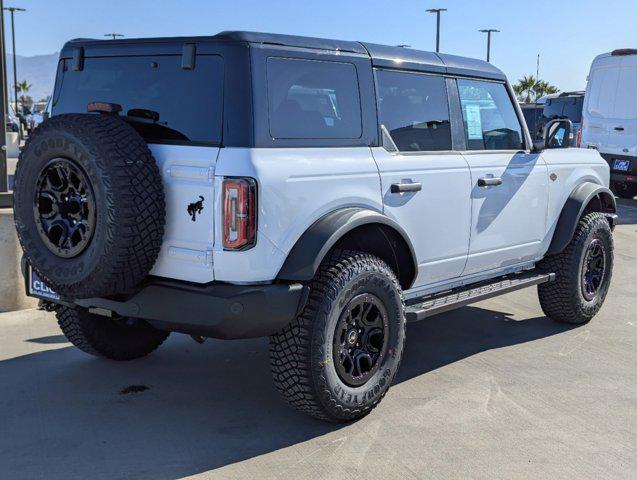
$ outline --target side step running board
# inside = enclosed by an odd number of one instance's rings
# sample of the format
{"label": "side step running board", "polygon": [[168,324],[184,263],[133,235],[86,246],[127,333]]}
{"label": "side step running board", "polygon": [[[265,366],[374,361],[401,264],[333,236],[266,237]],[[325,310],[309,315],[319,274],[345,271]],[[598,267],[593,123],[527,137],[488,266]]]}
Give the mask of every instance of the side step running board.
{"label": "side step running board", "polygon": [[496,281],[483,282],[478,285],[470,285],[425,297],[414,302],[406,308],[406,318],[409,322],[421,320],[431,316],[517,290],[555,280],[555,273],[544,274],[532,271],[519,274],[500,277]]}

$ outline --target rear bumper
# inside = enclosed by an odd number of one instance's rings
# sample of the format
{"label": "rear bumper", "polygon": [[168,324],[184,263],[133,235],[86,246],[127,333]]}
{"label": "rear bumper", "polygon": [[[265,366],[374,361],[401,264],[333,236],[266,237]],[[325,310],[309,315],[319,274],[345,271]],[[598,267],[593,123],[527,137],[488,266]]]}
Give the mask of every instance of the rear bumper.
{"label": "rear bumper", "polygon": [[[243,286],[226,284],[211,284],[203,286],[177,281],[149,278],[136,293],[124,298],[105,298],[46,300],[43,301],[71,306],[75,305],[90,309],[95,313],[107,316],[118,315],[143,319],[160,329],[201,336],[225,339],[254,338],[270,335],[280,330],[290,323],[304,306],[308,291],[306,286],[299,283],[256,285]],[[26,274],[26,265],[23,269]]]}
{"label": "rear bumper", "polygon": [[74,304],[87,308],[104,310],[105,313],[114,312],[120,315],[144,319],[161,329],[208,337],[227,339],[252,338],[270,335],[282,329],[294,319],[302,305],[305,287],[300,284],[274,284],[254,286],[244,286],[217,284],[201,287],[180,282],[156,281],[146,285],[137,293],[125,301],[118,301],[102,298],[74,300]]}

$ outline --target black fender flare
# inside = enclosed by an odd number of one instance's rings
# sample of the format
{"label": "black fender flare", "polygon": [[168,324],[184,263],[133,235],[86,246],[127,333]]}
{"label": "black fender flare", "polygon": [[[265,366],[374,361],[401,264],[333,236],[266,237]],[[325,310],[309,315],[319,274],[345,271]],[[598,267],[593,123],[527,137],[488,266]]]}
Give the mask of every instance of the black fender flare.
{"label": "black fender flare", "polygon": [[614,221],[616,217],[616,201],[613,193],[607,188],[595,183],[589,182],[584,182],[577,186],[570,194],[563,207],[550,245],[546,254],[551,255],[559,253],[564,250],[571,240],[575,232],[579,220],[592,200],[598,198],[600,202],[601,212],[608,214],[611,222],[611,227],[614,227]]}
{"label": "black fender flare", "polygon": [[289,253],[277,276],[278,280],[301,282],[311,281],[325,256],[343,236],[361,226],[375,224],[390,227],[400,235],[409,248],[415,274],[413,280],[418,271],[416,255],[412,244],[407,234],[401,226],[393,220],[383,214],[369,209],[358,207],[348,207],[328,213],[315,222],[303,233]]}

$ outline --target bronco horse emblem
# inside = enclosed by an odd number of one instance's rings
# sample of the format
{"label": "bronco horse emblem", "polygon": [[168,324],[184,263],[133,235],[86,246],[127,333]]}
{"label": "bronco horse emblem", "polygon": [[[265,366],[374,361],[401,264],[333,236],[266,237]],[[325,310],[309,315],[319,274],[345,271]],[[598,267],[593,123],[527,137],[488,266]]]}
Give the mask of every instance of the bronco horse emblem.
{"label": "bronco horse emblem", "polygon": [[203,208],[203,203],[205,199],[203,196],[199,196],[199,201],[191,203],[188,205],[187,210],[188,214],[190,215],[193,222],[196,221],[196,214],[200,214],[202,211],[204,207]]}

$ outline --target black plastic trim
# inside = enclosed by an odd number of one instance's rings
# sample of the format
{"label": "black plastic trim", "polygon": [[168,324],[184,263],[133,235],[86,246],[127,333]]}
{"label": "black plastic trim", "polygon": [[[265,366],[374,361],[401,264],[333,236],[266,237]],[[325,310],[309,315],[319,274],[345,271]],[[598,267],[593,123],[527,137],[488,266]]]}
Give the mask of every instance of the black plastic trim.
{"label": "black plastic trim", "polygon": [[125,300],[116,300],[104,298],[78,299],[71,303],[86,308],[96,308],[116,313],[120,315],[144,319],[161,329],[189,334],[222,339],[255,338],[272,334],[283,328],[294,319],[301,306],[305,287],[300,284],[273,284],[250,286],[244,286],[224,284],[212,284],[205,286],[198,286],[183,282],[160,280],[153,280],[142,287],[136,294]]}
{"label": "black plastic trim", "polygon": [[357,207],[349,207],[329,213],[310,226],[294,245],[277,276],[278,280],[307,282],[313,278],[320,264],[325,256],[344,235],[358,227],[376,224],[384,225],[393,229],[401,236],[410,249],[409,253],[413,263],[413,277],[406,288],[412,284],[418,270],[415,252],[407,234],[396,222],[380,213],[368,209]]}
{"label": "black plastic trim", "polygon": [[575,232],[578,222],[588,205],[594,198],[599,197],[602,205],[605,206],[602,213],[616,213],[616,201],[612,192],[607,188],[591,182],[584,182],[575,188],[569,196],[561,212],[550,246],[546,254],[551,255],[559,253],[564,250],[571,240]]}

